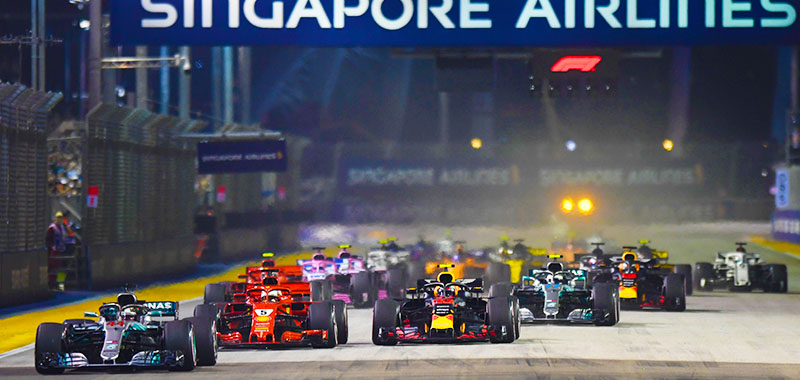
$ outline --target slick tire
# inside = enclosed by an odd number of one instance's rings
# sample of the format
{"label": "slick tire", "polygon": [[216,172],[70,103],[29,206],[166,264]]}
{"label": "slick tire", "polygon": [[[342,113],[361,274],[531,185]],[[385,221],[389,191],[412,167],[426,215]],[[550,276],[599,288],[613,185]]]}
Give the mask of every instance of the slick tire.
{"label": "slick tire", "polygon": [[511,283],[510,273],[510,269],[509,265],[502,263],[489,263],[486,269],[484,279],[485,284],[490,286],[497,283]]}
{"label": "slick tire", "polygon": [[347,306],[344,301],[340,300],[334,300],[330,302],[332,302],[334,306],[335,310],[335,318],[337,326],[338,333],[337,334],[337,345],[345,344],[348,342],[349,332]]}
{"label": "slick tire", "polygon": [[[490,343],[512,343],[516,338],[515,327],[517,324],[515,320],[514,309],[514,299],[517,297],[498,297],[489,299],[487,305],[489,321],[489,325],[496,331],[498,331],[497,335],[490,335]],[[506,334],[501,334],[504,329]]]}
{"label": "slick tire", "polygon": [[382,328],[387,331],[395,331],[398,325],[398,319],[400,308],[400,304],[392,299],[387,298],[376,301],[373,308],[372,339],[373,344],[383,346],[390,346],[398,344],[397,339],[393,338],[382,339],[379,335],[380,329]]}
{"label": "slick tire", "polygon": [[352,275],[350,279],[350,296],[354,306],[361,308],[366,307],[372,307],[372,302],[374,302],[373,291],[373,284],[371,278],[370,273],[366,272],[360,272]]}
{"label": "slick tire", "polygon": [[713,291],[713,285],[712,280],[715,275],[713,265],[710,263],[703,262],[699,263],[695,263],[692,281],[693,280],[694,289],[701,291]]}
{"label": "slick tire", "polygon": [[226,292],[227,288],[224,284],[216,283],[211,284],[206,284],[204,291],[204,304],[226,303]]}
{"label": "slick tire", "polygon": [[64,324],[52,323],[41,323],[37,329],[35,343],[35,351],[34,362],[36,370],[39,374],[50,375],[60,374],[64,372],[64,368],[49,368],[40,366],[39,360],[42,353],[64,353],[62,338],[65,328]]}
{"label": "slick tire", "polygon": [[337,333],[338,335],[335,313],[335,307],[333,301],[324,301],[317,303],[312,303],[309,307],[308,312],[309,324],[309,328],[313,330],[323,330],[327,332],[327,339],[325,339],[320,343],[312,343],[312,348],[334,348],[337,344]]}
{"label": "slick tire", "polygon": [[687,264],[676,264],[673,268],[673,273],[683,274],[686,281],[686,295],[689,296],[693,294],[694,282],[693,283],[692,269],[691,265]]}
{"label": "slick tire", "polygon": [[617,285],[613,283],[597,283],[592,289],[593,308],[597,309],[609,314],[608,318],[604,320],[599,320],[595,322],[595,325],[600,326],[614,326],[619,322],[620,312],[620,308],[619,289]]}
{"label": "slick tire", "polygon": [[765,291],[776,293],[787,293],[788,289],[788,282],[787,269],[785,265],[781,264],[774,264],[767,266],[766,270],[768,281],[765,287]]}
{"label": "slick tire", "polygon": [[514,287],[511,283],[494,283],[489,288],[489,297],[508,297],[512,295]]}
{"label": "slick tire", "polygon": [[332,286],[329,280],[319,280],[310,282],[311,300],[314,302],[320,302],[328,300],[332,300]]}
{"label": "slick tire", "polygon": [[686,310],[686,298],[685,277],[681,274],[674,274],[674,273],[666,276],[663,283],[665,300],[664,309],[668,311],[682,312]]}
{"label": "slick tire", "polygon": [[172,371],[191,371],[197,366],[197,348],[193,325],[190,320],[177,320],[166,323],[164,327],[164,345],[166,350],[179,351],[183,352],[183,363],[178,366],[169,368]]}
{"label": "slick tire", "polygon": [[195,307],[193,313],[194,317],[206,318],[215,322],[219,319],[219,309],[213,305],[201,304],[196,306]]}
{"label": "slick tire", "polygon": [[406,288],[407,280],[403,269],[389,269],[386,274],[386,289],[388,297],[398,299],[404,297]]}
{"label": "slick tire", "polygon": [[[196,362],[198,366],[214,366],[217,361],[218,349],[216,320],[204,315],[187,318],[186,320],[192,324],[193,330],[195,336],[196,352]],[[202,307],[207,305],[198,305]]]}

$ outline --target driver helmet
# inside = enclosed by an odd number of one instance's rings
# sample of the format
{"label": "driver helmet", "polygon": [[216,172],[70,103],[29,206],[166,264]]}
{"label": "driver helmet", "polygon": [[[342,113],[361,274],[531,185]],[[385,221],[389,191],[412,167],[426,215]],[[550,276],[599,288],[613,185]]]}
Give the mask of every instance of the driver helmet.
{"label": "driver helmet", "polygon": [[108,304],[100,307],[99,312],[100,316],[101,316],[107,321],[114,321],[119,319],[120,315],[120,307],[116,304]]}
{"label": "driver helmet", "polygon": [[433,290],[434,297],[438,298],[440,297],[444,297],[445,295],[445,289],[441,286],[435,286]]}
{"label": "driver helmet", "polygon": [[549,262],[547,266],[547,270],[550,272],[556,274],[554,273],[560,272],[564,270],[563,264],[559,262]]}
{"label": "driver helmet", "polygon": [[129,321],[136,321],[137,319],[137,314],[134,310],[130,309],[126,309],[121,312],[121,316],[122,320]]}
{"label": "driver helmet", "polygon": [[322,253],[315,253],[312,258],[314,260],[325,260],[326,258],[326,256]]}
{"label": "driver helmet", "polygon": [[460,287],[459,287],[455,285],[451,285],[446,288],[446,295],[450,297],[456,297],[459,295],[460,291]]}
{"label": "driver helmet", "polygon": [[261,302],[267,301],[268,299],[268,294],[265,290],[261,289],[254,289],[248,292],[248,296],[254,301]]}

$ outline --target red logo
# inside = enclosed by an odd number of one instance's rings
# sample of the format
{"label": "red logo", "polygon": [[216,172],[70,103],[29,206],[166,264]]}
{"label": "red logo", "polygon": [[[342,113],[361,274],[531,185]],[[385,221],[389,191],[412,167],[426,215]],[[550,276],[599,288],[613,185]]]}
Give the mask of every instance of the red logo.
{"label": "red logo", "polygon": [[602,57],[598,56],[565,56],[560,59],[552,66],[551,71],[555,73],[565,73],[574,70],[578,70],[582,72],[591,72],[596,70],[596,66],[602,61]]}

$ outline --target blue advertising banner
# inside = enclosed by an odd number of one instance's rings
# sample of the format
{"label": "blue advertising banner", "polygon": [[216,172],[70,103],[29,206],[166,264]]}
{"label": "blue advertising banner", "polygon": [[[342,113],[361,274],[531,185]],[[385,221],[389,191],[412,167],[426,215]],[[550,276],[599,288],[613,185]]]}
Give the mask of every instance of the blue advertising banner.
{"label": "blue advertising banner", "polygon": [[772,225],[772,234],[775,239],[793,243],[800,244],[800,210],[778,210],[773,214]]}
{"label": "blue advertising banner", "polygon": [[282,140],[261,140],[259,141],[228,141],[199,143],[197,147],[198,157],[198,174],[206,174],[240,173],[261,172],[283,172],[287,170],[286,142]]}
{"label": "blue advertising banner", "polygon": [[428,46],[620,46],[627,45],[800,44],[800,25],[796,22],[800,0],[156,0],[111,0],[111,37],[113,45],[281,45],[304,46],[378,46],[405,47]]}

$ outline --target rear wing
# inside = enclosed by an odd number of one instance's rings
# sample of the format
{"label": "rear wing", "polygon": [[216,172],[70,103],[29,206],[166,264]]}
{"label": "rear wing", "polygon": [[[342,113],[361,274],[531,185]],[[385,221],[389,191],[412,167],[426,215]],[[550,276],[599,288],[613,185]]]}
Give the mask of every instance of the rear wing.
{"label": "rear wing", "polygon": [[151,321],[158,322],[164,322],[177,320],[179,316],[179,303],[174,301],[147,301],[142,304],[149,309],[148,314],[150,317]]}

